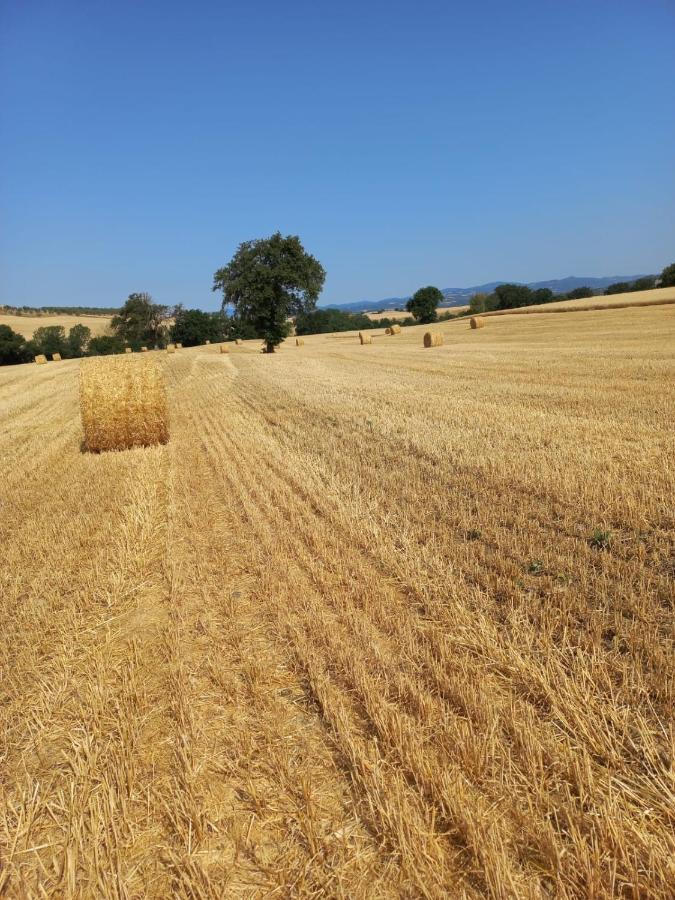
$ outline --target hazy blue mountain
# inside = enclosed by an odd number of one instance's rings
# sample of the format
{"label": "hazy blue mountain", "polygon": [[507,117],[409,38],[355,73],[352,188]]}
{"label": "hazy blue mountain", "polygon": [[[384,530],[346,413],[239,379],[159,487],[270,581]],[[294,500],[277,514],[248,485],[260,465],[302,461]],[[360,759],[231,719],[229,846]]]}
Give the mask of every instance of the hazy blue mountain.
{"label": "hazy blue mountain", "polygon": [[[601,277],[587,277],[569,276],[565,278],[526,283],[531,289],[548,288],[557,294],[566,293],[578,287],[587,286],[597,293],[602,293],[608,285],[618,282],[634,281],[644,275],[617,275]],[[448,307],[465,305],[475,293],[489,293],[505,281],[495,281],[489,283],[461,288],[446,288],[441,290],[445,298],[443,306]],[[404,307],[408,297],[402,296],[372,301],[359,301],[343,304],[328,304],[329,306],[350,312],[367,312]]]}

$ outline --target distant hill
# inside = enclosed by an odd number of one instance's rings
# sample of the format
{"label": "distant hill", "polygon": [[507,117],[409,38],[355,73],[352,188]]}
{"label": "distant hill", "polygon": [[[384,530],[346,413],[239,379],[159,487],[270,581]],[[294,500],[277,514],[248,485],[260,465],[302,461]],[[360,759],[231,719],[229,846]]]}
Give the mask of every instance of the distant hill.
{"label": "distant hill", "polygon": [[[602,293],[611,283],[633,281],[645,275],[616,275],[601,277],[587,277],[569,276],[565,278],[526,283],[531,289],[547,288],[558,294],[566,293],[578,287],[586,286],[592,289],[595,293]],[[506,282],[502,280],[463,288],[448,288],[442,289],[444,299],[443,307],[461,306],[466,305],[475,293],[490,293],[499,285]],[[329,306],[350,312],[367,312],[404,307],[408,297],[391,297],[375,301],[359,301],[343,304],[329,304]]]}

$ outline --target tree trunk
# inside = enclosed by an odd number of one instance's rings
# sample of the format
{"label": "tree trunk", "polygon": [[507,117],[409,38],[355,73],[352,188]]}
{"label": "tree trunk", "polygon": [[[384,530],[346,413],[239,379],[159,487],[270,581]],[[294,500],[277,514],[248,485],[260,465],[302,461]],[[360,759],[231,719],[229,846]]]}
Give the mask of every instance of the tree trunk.
{"label": "tree trunk", "polygon": [[266,348],[265,352],[268,353],[274,353],[275,351],[275,347],[273,343],[267,340],[266,344]]}

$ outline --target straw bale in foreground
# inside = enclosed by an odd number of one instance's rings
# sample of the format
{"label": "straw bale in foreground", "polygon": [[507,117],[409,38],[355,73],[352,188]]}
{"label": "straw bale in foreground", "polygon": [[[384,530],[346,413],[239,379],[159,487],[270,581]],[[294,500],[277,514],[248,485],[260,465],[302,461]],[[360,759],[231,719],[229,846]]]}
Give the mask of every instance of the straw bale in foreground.
{"label": "straw bale in foreground", "polygon": [[361,345],[367,345],[372,344],[372,335],[359,331],[359,338]]}
{"label": "straw bale in foreground", "polygon": [[470,322],[470,328],[475,329],[481,328],[485,326],[485,320],[480,317],[471,317]]}
{"label": "straw bale in foreground", "polygon": [[164,372],[158,357],[128,357],[120,355],[85,359],[80,364],[80,409],[86,449],[92,452],[116,450],[167,443],[169,435]]}
{"label": "straw bale in foreground", "polygon": [[390,330],[390,334],[392,334],[392,335],[401,333],[401,326],[397,324],[395,324],[391,326]]}
{"label": "straw bale in foreground", "polygon": [[426,332],[423,339],[424,347],[426,348],[435,347],[443,345],[443,335],[437,332]]}

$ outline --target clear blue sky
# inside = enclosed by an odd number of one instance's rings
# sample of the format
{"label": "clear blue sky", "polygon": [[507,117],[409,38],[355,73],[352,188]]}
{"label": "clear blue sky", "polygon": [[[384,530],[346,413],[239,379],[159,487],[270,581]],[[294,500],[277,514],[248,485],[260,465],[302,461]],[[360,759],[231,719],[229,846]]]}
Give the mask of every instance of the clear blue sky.
{"label": "clear blue sky", "polygon": [[296,233],[329,273],[321,302],[344,302],[406,294],[422,285],[465,286],[497,279],[528,281],[552,277],[652,272],[675,260],[675,3],[671,0],[500,0],[388,2],[175,2],[87,0],[0,0],[0,303],[120,305],[131,291],[148,291],[160,302],[215,308],[219,302],[211,290],[213,271],[228,261],[240,241],[274,232]]}

